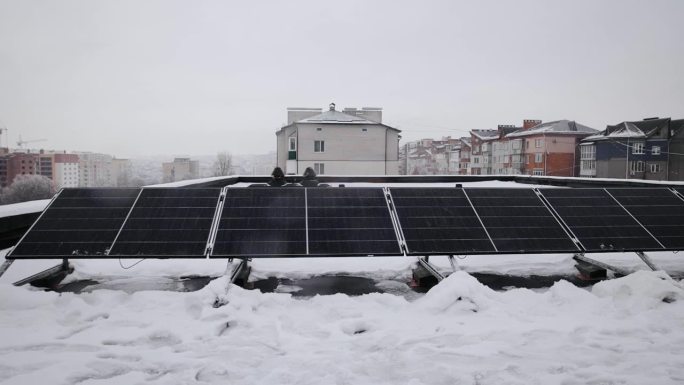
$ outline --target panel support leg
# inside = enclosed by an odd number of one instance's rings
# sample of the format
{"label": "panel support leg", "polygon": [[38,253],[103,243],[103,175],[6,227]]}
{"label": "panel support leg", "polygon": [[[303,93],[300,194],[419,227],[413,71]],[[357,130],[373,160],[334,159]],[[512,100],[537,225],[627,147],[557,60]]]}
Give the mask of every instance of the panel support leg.
{"label": "panel support leg", "polygon": [[21,286],[26,284],[30,284],[33,286],[48,288],[56,288],[64,278],[73,271],[73,267],[69,265],[68,259],[63,259],[62,263],[14,283],[15,286]]}
{"label": "panel support leg", "polygon": [[460,269],[460,267],[455,259],[453,255],[449,255],[449,261],[451,265],[453,272],[459,271]]}
{"label": "panel support leg", "polygon": [[5,261],[0,267],[0,278],[5,273],[14,261],[14,259],[8,259],[10,260],[5,260]]}
{"label": "panel support leg", "polygon": [[644,262],[651,270],[655,271],[662,270],[656,265],[653,262],[644,252],[639,251],[635,253],[644,261]]}
{"label": "panel support leg", "polygon": [[416,287],[428,288],[435,285],[445,278],[434,266],[429,263],[428,258],[430,257],[424,257],[419,257],[417,261],[418,262],[416,268],[412,270],[413,280],[413,285]]}
{"label": "panel support leg", "polygon": [[244,288],[247,285],[250,273],[251,273],[251,267],[249,264],[249,259],[240,259],[240,262],[233,270],[230,277],[230,282],[236,285]]}
{"label": "panel support leg", "polygon": [[573,258],[578,262],[574,267],[579,271],[582,278],[588,280],[599,280],[607,277],[606,270],[610,270],[620,276],[625,276],[631,273],[630,271],[595,260],[586,256],[582,253],[576,253]]}

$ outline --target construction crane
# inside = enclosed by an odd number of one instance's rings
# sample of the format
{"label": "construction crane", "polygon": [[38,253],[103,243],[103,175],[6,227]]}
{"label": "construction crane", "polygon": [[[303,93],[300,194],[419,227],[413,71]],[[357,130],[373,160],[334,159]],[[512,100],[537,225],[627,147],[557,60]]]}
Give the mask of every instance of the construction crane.
{"label": "construction crane", "polygon": [[19,136],[19,140],[17,142],[17,146],[21,149],[23,149],[23,146],[26,144],[30,143],[46,141],[48,139],[42,139],[26,140],[22,140],[21,136]]}

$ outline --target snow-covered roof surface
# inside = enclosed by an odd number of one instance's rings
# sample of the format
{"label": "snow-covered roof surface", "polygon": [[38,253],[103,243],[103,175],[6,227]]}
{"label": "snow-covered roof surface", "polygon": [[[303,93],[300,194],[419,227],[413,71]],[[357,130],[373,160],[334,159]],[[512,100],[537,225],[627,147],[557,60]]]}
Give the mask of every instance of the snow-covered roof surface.
{"label": "snow-covered roof surface", "polygon": [[40,212],[42,212],[49,203],[51,199],[46,199],[44,200],[40,200],[30,201],[13,204],[4,205],[0,205],[0,217],[6,217],[19,215]]}
{"label": "snow-covered roof surface", "polygon": [[520,137],[545,134],[571,135],[584,134],[590,134],[597,133],[598,130],[585,126],[574,121],[564,120],[560,120],[558,121],[546,122],[526,130],[519,130],[505,136],[508,138]]}
{"label": "snow-covered roof surface", "polygon": [[296,123],[318,123],[320,124],[331,123],[340,124],[338,123],[349,124],[379,124],[379,123],[357,116],[343,113],[339,111],[333,110],[328,110],[320,114],[297,121]]}
{"label": "snow-covered roof surface", "polygon": [[[547,288],[493,290],[477,281],[470,273],[571,276],[575,274],[573,254],[472,256],[456,259],[458,271],[425,294],[414,292],[408,286],[415,257],[357,258],[253,259],[252,280],[270,277],[300,279],[323,275],[352,275],[370,278],[383,292],[351,297],[343,294],[296,298],[290,294],[303,289],[295,282],[279,282],[273,294],[231,286],[225,273],[235,266],[220,259],[196,260],[146,260],[124,271],[117,260],[72,260],[75,270],[65,281],[98,280],[82,294],[49,292],[29,286],[15,287],[11,283],[54,265],[55,261],[16,261],[0,280],[0,381],[4,384],[66,383],[156,384],[215,383],[246,384],[310,384],[333,383],[374,384],[406,383],[417,384],[462,383],[466,384],[601,383],[647,384],[681,382],[681,348],[684,335],[684,289],[661,272],[651,272],[634,253],[611,253],[586,256],[637,272],[626,277],[599,283],[590,288],[580,288],[562,280]],[[177,277],[199,274],[214,278],[207,286],[195,292],[180,292]],[[657,265],[669,271],[682,271],[682,255],[666,252],[648,253]],[[453,187],[454,183],[344,183],[348,186],[402,186]],[[549,187],[493,181],[464,183],[464,187]],[[444,274],[452,272],[447,256],[431,256],[430,261]],[[128,267],[138,260],[126,260],[121,263]],[[0,252],[0,264],[6,251]]]}
{"label": "snow-covered roof surface", "polygon": [[486,129],[488,130],[471,130],[471,133],[475,136],[482,140],[491,140],[498,139],[499,135],[498,130],[492,130]]}
{"label": "snow-covered roof surface", "polygon": [[614,139],[623,138],[646,138],[647,136],[643,131],[634,124],[629,122],[624,122],[616,126],[612,127],[610,131],[606,130],[602,132],[595,135],[592,135],[583,139],[584,143],[585,142]]}

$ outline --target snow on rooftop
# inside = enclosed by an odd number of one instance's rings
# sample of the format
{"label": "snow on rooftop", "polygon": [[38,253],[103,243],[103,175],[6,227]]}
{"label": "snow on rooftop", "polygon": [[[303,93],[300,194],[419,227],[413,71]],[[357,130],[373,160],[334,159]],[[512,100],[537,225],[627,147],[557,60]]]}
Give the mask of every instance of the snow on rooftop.
{"label": "snow on rooftop", "polygon": [[320,114],[307,118],[297,121],[297,123],[320,123],[324,124],[327,123],[334,124],[332,123],[355,124],[378,124],[377,122],[371,121],[361,117],[353,115],[346,114],[342,112],[334,110],[328,110]]}
{"label": "snow on rooftop", "polygon": [[597,133],[597,130],[569,120],[561,120],[557,121],[543,123],[529,129],[516,131],[505,136],[508,138],[520,137],[533,135],[546,134],[557,134],[561,135],[574,134],[588,134]]}
{"label": "snow on rooftop", "polygon": [[[342,294],[295,299],[290,293],[300,288],[282,284],[271,294],[230,285],[225,274],[233,266],[224,260],[145,260],[132,267],[137,260],[74,260],[75,271],[66,281],[92,279],[103,282],[82,294],[48,292],[28,286],[14,287],[10,283],[53,265],[57,261],[16,261],[0,281],[0,381],[4,384],[63,383],[162,384],[176,383],[287,384],[351,383],[356,384],[437,384],[444,383],[487,384],[608,383],[637,384],[682,382],[681,349],[684,336],[684,289],[661,272],[650,272],[634,253],[589,254],[589,257],[637,271],[627,277],[605,281],[585,290],[562,280],[549,288],[495,291],[478,282],[469,272],[526,275],[574,275],[572,254],[467,256],[457,259],[459,270],[424,295],[411,291],[407,285],[415,257],[353,258],[253,259],[252,280],[274,276],[298,279],[324,274],[351,274],[372,278],[385,292],[352,297]],[[200,291],[188,292],[160,288],[163,284],[173,287],[172,277],[194,274],[217,277]],[[680,254],[655,251],[648,254],[655,263],[669,271],[683,268]],[[453,187],[455,183],[344,183],[351,187],[392,186]],[[495,181],[463,183],[464,187],[551,187]],[[446,256],[434,256],[429,260],[444,273],[452,272]]]}
{"label": "snow on rooftop", "polygon": [[43,200],[37,200],[18,203],[5,205],[0,205],[0,218],[5,217],[27,214],[32,213],[42,212],[47,206],[51,200],[49,199],[45,199]]}

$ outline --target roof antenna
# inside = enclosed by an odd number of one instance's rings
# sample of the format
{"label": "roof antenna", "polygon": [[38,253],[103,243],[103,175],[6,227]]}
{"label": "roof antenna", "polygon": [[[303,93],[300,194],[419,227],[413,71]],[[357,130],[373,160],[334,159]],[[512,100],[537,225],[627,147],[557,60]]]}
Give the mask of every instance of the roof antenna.
{"label": "roof antenna", "polygon": [[336,106],[334,102],[332,103],[330,103],[329,108],[330,111],[335,111],[335,108]]}

